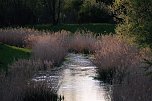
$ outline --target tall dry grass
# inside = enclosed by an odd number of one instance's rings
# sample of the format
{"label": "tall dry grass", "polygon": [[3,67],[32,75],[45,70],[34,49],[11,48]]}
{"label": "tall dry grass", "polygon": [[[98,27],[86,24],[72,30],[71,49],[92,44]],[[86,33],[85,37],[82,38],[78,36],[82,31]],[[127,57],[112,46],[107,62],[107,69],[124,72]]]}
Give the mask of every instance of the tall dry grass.
{"label": "tall dry grass", "polygon": [[51,88],[46,85],[47,84],[47,80],[46,82],[42,81],[44,82],[38,82],[31,85],[27,85],[27,86],[24,92],[23,91],[22,101],[62,101],[62,97],[57,95],[55,92],[53,92],[52,88]]}
{"label": "tall dry grass", "polygon": [[[78,52],[88,51],[89,52],[94,52],[95,50],[94,44],[96,41],[96,39],[92,32],[75,32],[73,35],[69,33],[71,32],[66,31],[62,31],[54,33],[48,32],[37,31],[37,30],[25,28],[9,28],[5,29],[0,29],[0,42],[7,44],[16,46],[21,47],[27,47],[32,48],[38,40],[41,41],[46,39],[43,37],[52,37],[51,41],[52,40],[54,40],[55,43],[63,42],[64,41],[64,43],[62,43],[62,45],[70,50]],[[66,36],[68,35],[69,37]],[[48,40],[47,38],[46,41]],[[66,40],[66,44],[65,42]],[[58,42],[55,42],[56,41]]]}
{"label": "tall dry grass", "polygon": [[74,34],[71,38],[71,40],[69,50],[73,52],[80,53],[93,53],[95,51],[95,47],[96,39],[95,35],[92,34],[94,33],[89,32],[85,33],[83,32],[78,32],[74,33]]}
{"label": "tall dry grass", "polygon": [[[36,73],[40,70],[43,70],[44,66],[44,65],[48,68],[52,68],[52,63],[47,61],[43,62],[39,60],[18,60],[18,61],[11,65],[9,71],[8,75],[6,77],[5,75],[1,73],[0,84],[0,95],[1,101],[27,101],[27,99],[30,99],[30,101],[38,101],[34,99],[33,100],[33,96],[35,96],[35,95],[40,98],[43,98],[43,100],[43,101],[47,101],[44,98],[45,97],[51,98],[56,96],[58,96],[51,91],[52,90],[48,91],[46,83],[43,83],[43,86],[35,86],[36,85],[35,82],[33,87],[33,84],[31,80],[35,73]],[[56,100],[53,101],[57,101],[57,98]]]}
{"label": "tall dry grass", "polygon": [[44,35],[42,36],[38,39],[37,40],[32,49],[32,53],[34,58],[37,59],[50,61],[54,64],[52,65],[59,65],[64,59],[67,54],[68,48],[68,38],[67,38],[68,36],[66,32],[61,32],[63,33],[58,32],[50,35]]}
{"label": "tall dry grass", "polygon": [[48,90],[45,84],[43,86],[39,85],[31,85],[30,81],[33,75],[40,70],[45,70],[48,68],[52,68],[56,65],[60,65],[64,59],[67,54],[69,50],[73,52],[94,53],[94,58],[93,62],[97,67],[97,71],[99,75],[100,79],[113,84],[112,101],[151,101],[152,99],[151,95],[152,91],[151,85],[152,81],[148,77],[144,75],[144,72],[141,67],[147,66],[143,63],[143,59],[147,59],[151,58],[150,52],[145,49],[141,50],[135,45],[127,43],[124,39],[121,38],[116,35],[111,35],[101,36],[97,39],[91,32],[83,34],[79,32],[77,32],[73,35],[66,31],[56,32],[57,33],[44,32],[40,32],[30,29],[19,28],[21,29],[6,29],[0,30],[0,42],[21,47],[32,47],[32,55],[34,60],[20,60],[11,65],[7,78],[4,74],[0,74],[0,95],[1,101],[33,101],[38,100],[42,98],[43,101],[48,100],[55,98],[56,99],[57,95],[49,91]]}
{"label": "tall dry grass", "polygon": [[122,83],[123,84],[114,83],[113,86],[112,91],[113,89],[112,97],[112,101],[152,101],[152,95],[151,97],[152,91],[152,85],[151,87],[152,82],[151,78],[148,77],[143,74],[139,73],[138,74],[136,73],[132,73],[130,74],[126,77],[124,79]]}
{"label": "tall dry grass", "polygon": [[127,43],[126,40],[123,39],[115,35],[110,35],[106,36],[102,36],[101,39],[100,37],[96,45],[98,47],[94,55],[94,59],[93,61],[96,66],[97,64],[97,71],[99,74],[100,79],[112,84],[112,93],[111,98],[112,96],[112,101],[151,101],[152,99],[151,92],[152,94],[152,87],[151,85],[152,81],[149,77],[145,75],[145,72],[143,67],[147,67],[148,65],[144,63],[145,58],[146,60],[151,58],[151,53],[149,49],[140,49],[135,45]]}
{"label": "tall dry grass", "polygon": [[30,39],[30,36],[33,35],[41,34],[43,32],[36,31],[38,30],[23,28],[8,28],[6,29],[0,29],[0,42],[7,44],[16,46],[21,47],[25,47],[25,46],[30,44],[27,42],[31,41],[27,39]]}
{"label": "tall dry grass", "polygon": [[148,61],[151,60],[151,52],[150,50],[146,48],[145,50],[145,48],[140,51],[140,58],[143,57],[142,62],[140,62],[140,66],[138,65],[135,66],[134,69],[131,68],[128,75],[126,75],[123,79],[121,84],[119,84],[114,78],[113,83],[113,89],[112,87],[113,92],[111,96],[112,96],[112,101],[151,101],[152,99],[152,95],[151,97],[152,92],[152,88],[151,84],[152,84],[151,74],[151,69],[152,67],[151,62]]}
{"label": "tall dry grass", "polygon": [[126,42],[122,39],[115,35],[109,35],[105,36],[102,36],[98,41],[96,45],[98,48],[95,53],[94,55],[95,59],[93,61],[96,66],[97,64],[98,69],[99,70],[97,70],[101,79],[106,80],[109,82],[112,82],[113,79],[116,75],[116,77],[120,83],[121,82],[124,76],[131,70],[137,67],[140,67],[142,62],[143,54],[141,54],[140,49],[134,45],[131,45]]}

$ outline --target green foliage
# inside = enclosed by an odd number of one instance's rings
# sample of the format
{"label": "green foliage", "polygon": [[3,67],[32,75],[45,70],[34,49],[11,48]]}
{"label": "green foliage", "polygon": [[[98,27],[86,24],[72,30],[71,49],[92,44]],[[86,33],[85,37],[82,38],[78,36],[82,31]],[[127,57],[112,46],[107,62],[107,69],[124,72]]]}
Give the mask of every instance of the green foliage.
{"label": "green foliage", "polygon": [[152,20],[151,22],[152,16],[152,1],[150,0],[121,0],[116,0],[114,5],[114,9],[116,12],[118,18],[123,19],[123,20],[122,24],[119,25],[116,30],[117,33],[125,35],[128,35],[132,37],[135,37],[135,41],[139,43],[141,45],[150,45],[148,46],[152,47]]}
{"label": "green foliage", "polygon": [[82,5],[80,10],[79,13],[79,22],[85,23],[90,22],[98,23],[99,22],[105,23],[106,22],[112,23],[113,22],[113,18],[112,13],[109,7],[103,3],[93,3],[92,5],[92,3],[88,1],[86,2]]}
{"label": "green foliage", "polygon": [[12,46],[7,45],[0,43],[0,70],[5,69],[7,69],[7,65],[12,63],[14,61],[21,58],[29,58],[30,56],[30,50],[29,49],[19,48]]}
{"label": "green foliage", "polygon": [[63,15],[64,13],[64,16],[62,20],[64,21],[62,22],[67,22],[84,23],[101,23],[106,22],[106,23],[108,22],[113,23],[113,16],[111,10],[109,6],[105,4],[100,2],[101,3],[98,3],[94,0],[65,0],[64,10]]}
{"label": "green foliage", "polygon": [[62,11],[63,15],[62,22],[72,23],[77,22],[78,22],[78,13],[83,3],[83,1],[81,0],[65,0],[64,2],[63,13]]}

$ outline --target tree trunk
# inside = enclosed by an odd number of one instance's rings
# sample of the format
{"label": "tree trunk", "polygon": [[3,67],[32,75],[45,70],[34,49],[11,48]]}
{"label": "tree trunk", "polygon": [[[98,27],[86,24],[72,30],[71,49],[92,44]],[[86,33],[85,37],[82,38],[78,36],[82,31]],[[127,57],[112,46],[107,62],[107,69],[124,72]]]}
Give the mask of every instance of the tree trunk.
{"label": "tree trunk", "polygon": [[59,22],[61,9],[61,0],[59,0],[58,7],[58,13],[56,22],[58,25]]}
{"label": "tree trunk", "polygon": [[56,25],[56,10],[55,5],[56,7],[56,1],[54,0],[52,0],[52,21],[53,25]]}

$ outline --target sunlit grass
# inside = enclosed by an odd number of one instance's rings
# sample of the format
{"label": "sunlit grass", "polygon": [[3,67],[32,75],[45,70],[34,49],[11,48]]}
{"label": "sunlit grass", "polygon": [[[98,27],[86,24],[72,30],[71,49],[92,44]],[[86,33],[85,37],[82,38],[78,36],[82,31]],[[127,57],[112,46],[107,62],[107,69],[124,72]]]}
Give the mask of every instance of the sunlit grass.
{"label": "sunlit grass", "polygon": [[17,47],[4,44],[0,43],[0,69],[6,69],[8,66],[7,65],[12,63],[17,60],[22,58],[26,58],[26,59],[30,57],[31,51],[30,49],[23,48],[19,48]]}

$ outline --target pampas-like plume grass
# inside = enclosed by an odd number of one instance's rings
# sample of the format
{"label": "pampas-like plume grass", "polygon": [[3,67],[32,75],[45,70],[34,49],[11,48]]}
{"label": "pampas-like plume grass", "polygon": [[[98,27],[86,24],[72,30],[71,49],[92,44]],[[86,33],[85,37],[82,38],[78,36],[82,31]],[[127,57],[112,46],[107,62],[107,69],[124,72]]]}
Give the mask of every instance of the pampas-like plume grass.
{"label": "pampas-like plume grass", "polygon": [[98,69],[99,70],[97,70],[101,79],[106,80],[112,82],[114,76],[121,82],[122,79],[129,70],[130,69],[132,69],[136,67],[139,67],[140,65],[141,60],[140,53],[139,49],[135,46],[134,45],[130,45],[123,40],[116,36],[108,35],[109,36],[104,36],[98,41],[97,46],[98,48],[95,53],[95,58],[93,62],[97,65]]}
{"label": "pampas-like plume grass", "polygon": [[20,47],[24,47],[28,44],[29,46],[28,39],[31,35],[41,34],[39,33],[42,33],[38,31],[33,29],[21,28],[9,28],[7,29],[0,29],[0,42],[7,44],[16,46]]}
{"label": "pampas-like plume grass", "polygon": [[68,46],[67,39],[66,39],[67,37],[67,33],[58,33],[60,32],[49,35],[44,35],[40,37],[34,45],[34,46],[32,50],[33,56],[35,59],[39,59],[44,61],[45,60],[51,61],[54,65],[59,65],[63,60],[67,54]]}
{"label": "pampas-like plume grass", "polygon": [[91,33],[87,32],[89,33],[83,33],[77,32],[71,37],[71,41],[69,49],[73,52],[73,51],[77,53],[77,52],[80,53],[93,53],[95,50],[95,46],[96,40],[95,36]]}
{"label": "pampas-like plume grass", "polygon": [[[140,67],[147,66],[143,63],[143,59],[148,60],[151,58],[147,49],[143,49],[142,51],[134,45],[128,44],[125,40],[121,38],[116,35],[108,35],[97,38],[91,33],[87,34],[83,34],[77,31],[74,35],[69,35],[69,32],[65,31],[57,32],[58,33],[41,32],[30,29],[19,28],[21,29],[6,29],[0,30],[0,42],[21,47],[28,47],[32,48],[32,60],[19,60],[10,66],[9,65],[10,69],[6,77],[2,72],[0,75],[0,95],[1,101],[36,101],[40,100],[46,101],[51,99],[57,101],[57,95],[50,90],[47,86],[45,82],[42,85],[32,84],[31,80],[34,74],[40,70],[45,70],[48,68],[52,68],[56,65],[60,65],[62,61],[63,61],[69,50],[73,52],[94,53],[94,58],[93,62],[97,67],[97,72],[99,73],[99,77],[106,82],[112,83],[113,85],[112,101],[152,101],[151,93],[152,93],[151,81],[148,77],[144,75],[144,73]],[[149,70],[145,72],[149,72]]]}
{"label": "pampas-like plume grass", "polygon": [[152,101],[152,95],[151,97],[152,89],[152,85],[151,87],[152,82],[150,78],[148,76],[144,75],[145,73],[144,68],[141,67],[147,67],[147,63],[146,65],[143,61],[144,59],[149,60],[151,56],[150,53],[149,49],[142,49],[142,50],[133,45],[128,44],[125,40],[117,36],[113,36],[107,35],[109,36],[102,36],[99,41],[98,39],[97,47],[98,47],[95,53],[95,58],[93,62],[98,66],[97,71],[99,74],[100,79],[112,84],[112,93],[111,98],[112,96],[112,101]]}

